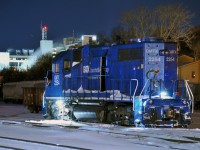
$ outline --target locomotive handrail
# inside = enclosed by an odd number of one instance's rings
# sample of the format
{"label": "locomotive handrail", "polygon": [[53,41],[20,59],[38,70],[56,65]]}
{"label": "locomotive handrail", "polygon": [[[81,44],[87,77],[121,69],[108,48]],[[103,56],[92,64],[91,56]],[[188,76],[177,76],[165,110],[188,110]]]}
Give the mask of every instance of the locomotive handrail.
{"label": "locomotive handrail", "polygon": [[52,78],[52,74],[53,73],[52,70],[47,70],[46,76],[44,77],[45,81],[45,86],[49,86],[50,83],[52,79],[49,79],[49,75],[50,76],[51,76],[50,78]]}
{"label": "locomotive handrail", "polygon": [[133,107],[133,112],[135,107],[134,106],[134,99],[138,86],[138,80],[136,79],[131,79],[130,81],[130,97],[131,95],[131,91],[132,91],[131,87],[132,87],[131,83],[133,83],[131,81],[136,81],[136,85],[135,90],[133,94],[132,101],[133,105],[132,103]]}
{"label": "locomotive handrail", "polygon": [[136,81],[136,85],[133,95],[132,99],[133,98],[134,99],[138,86],[138,79],[131,79],[130,82],[130,95],[131,97],[132,86],[131,82],[132,83],[131,81]]}
{"label": "locomotive handrail", "polygon": [[[138,88],[138,80],[136,79],[123,79],[125,80],[119,79],[108,79],[111,81],[111,85],[114,85],[114,82],[117,81],[119,82],[119,86],[121,86],[119,88],[124,85],[123,81],[127,81],[127,85],[129,81],[130,82],[132,81],[130,80],[135,80],[137,82],[136,87],[136,89],[134,91],[133,97],[135,96],[137,88]],[[108,78],[108,75],[94,75],[90,76],[83,76],[69,77],[65,77],[64,75],[64,82],[63,80],[64,84],[64,89],[66,89],[65,86],[66,78],[71,78],[72,80],[76,78],[82,80],[84,80],[88,78],[89,79],[93,77],[95,77],[99,79],[102,76],[107,76]],[[113,100],[115,100],[115,93],[114,91],[116,90],[112,89],[109,93],[109,90],[108,89],[103,92],[113,94]],[[132,95],[131,97],[131,92],[132,90],[131,88],[130,95],[130,96],[128,96],[131,102]],[[121,100],[123,100],[125,98],[121,93]],[[69,90],[71,96],[71,87],[69,87]],[[99,93],[100,92],[100,88],[99,90],[94,90]],[[89,90],[91,94],[92,92],[93,94],[93,90]],[[78,89],[77,91],[76,89],[77,94],[79,93]],[[83,94],[85,91],[85,89],[83,89]],[[106,99],[109,97],[105,97]],[[130,87],[131,82],[129,85]],[[69,86],[71,86],[70,84]]]}
{"label": "locomotive handrail", "polygon": [[146,86],[150,79],[147,79],[147,80],[139,96],[139,98],[142,94]]}
{"label": "locomotive handrail", "polygon": [[43,109],[45,105],[44,98],[45,100],[44,96],[45,98],[44,94],[45,96],[45,92],[44,90],[42,97],[43,107]]}
{"label": "locomotive handrail", "polygon": [[194,97],[190,87],[188,83],[189,80],[185,80],[186,88],[187,91],[189,96],[189,100],[190,98],[192,102],[192,114],[194,111]]}
{"label": "locomotive handrail", "polygon": [[[186,92],[187,95],[184,97],[180,97],[183,99],[184,98],[188,98],[186,97],[188,95],[188,97],[190,101],[190,106],[192,106],[192,114],[194,111],[194,97],[191,89],[188,83],[189,80],[177,80],[173,83],[180,81],[182,81],[182,82],[185,86],[186,91],[187,93]],[[182,92],[185,92],[183,90],[183,86],[182,88]]]}
{"label": "locomotive handrail", "polygon": [[[83,81],[84,83],[84,80],[93,78],[94,77],[100,79],[100,77],[105,76],[110,76],[108,75],[92,75],[90,76],[77,76],[73,77],[69,76],[71,77],[65,77],[64,75],[64,83],[65,83],[67,78],[69,78],[73,80],[76,79],[80,79],[82,83]],[[90,91],[90,94],[93,94],[93,92],[97,92],[98,94],[98,100],[99,98],[100,89],[98,90],[90,90],[89,89],[87,90]],[[85,92],[86,91],[87,91],[85,88],[84,90],[81,83],[81,87],[84,94]],[[81,93],[78,88],[76,91],[77,94],[80,94]],[[70,90],[69,88],[70,94],[70,98],[71,96],[72,92],[71,94],[72,89],[71,91],[71,84],[70,86]],[[108,91],[106,89],[105,92],[107,96]],[[92,99],[92,96],[89,97]],[[105,97],[106,99],[108,98],[106,97]],[[64,85],[65,87],[65,84]]]}

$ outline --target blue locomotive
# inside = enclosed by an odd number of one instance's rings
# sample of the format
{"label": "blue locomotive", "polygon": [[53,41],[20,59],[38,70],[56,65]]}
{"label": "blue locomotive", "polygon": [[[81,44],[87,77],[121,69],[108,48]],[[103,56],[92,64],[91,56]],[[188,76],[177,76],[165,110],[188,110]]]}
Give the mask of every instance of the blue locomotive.
{"label": "blue locomotive", "polygon": [[52,60],[52,71],[48,71],[46,78],[46,85],[43,100],[43,117],[50,119],[62,119],[66,120],[70,119],[80,121],[88,121],[97,122],[114,123],[122,125],[134,125],[140,127],[187,127],[191,122],[191,115],[193,111],[193,95],[187,82],[183,80],[178,80],[177,73],[177,47],[176,43],[170,42],[165,42],[151,38],[138,39],[129,44],[125,44],[108,46],[85,46],[77,49],[73,49],[61,52]]}

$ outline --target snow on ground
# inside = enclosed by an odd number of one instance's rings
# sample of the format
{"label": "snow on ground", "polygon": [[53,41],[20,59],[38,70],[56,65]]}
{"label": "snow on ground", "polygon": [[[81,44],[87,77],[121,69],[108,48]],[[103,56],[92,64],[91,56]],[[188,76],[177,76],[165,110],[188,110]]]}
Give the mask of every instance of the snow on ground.
{"label": "snow on ground", "polygon": [[68,121],[66,120],[25,120],[26,123],[28,123],[40,125],[47,125],[45,126],[50,125],[48,126],[54,125],[63,126],[74,127],[78,127],[76,128],[84,126],[88,126],[88,125],[81,123],[69,120]]}
{"label": "snow on ground", "polygon": [[[13,137],[23,139],[32,140],[36,140],[44,142],[48,142],[63,145],[77,146],[78,147],[97,150],[109,150],[113,149],[117,150],[142,149],[140,150],[146,149],[150,150],[163,149],[199,150],[200,146],[200,127],[198,123],[199,116],[199,114],[195,114],[195,128],[191,129],[177,128],[146,128],[126,127],[114,125],[105,124],[87,123],[70,121],[58,120],[44,120],[41,114],[33,114],[28,112],[27,108],[21,105],[11,104],[5,104],[0,102],[0,137]],[[29,149],[38,149],[36,148],[30,147]],[[3,144],[0,139],[0,145]]]}

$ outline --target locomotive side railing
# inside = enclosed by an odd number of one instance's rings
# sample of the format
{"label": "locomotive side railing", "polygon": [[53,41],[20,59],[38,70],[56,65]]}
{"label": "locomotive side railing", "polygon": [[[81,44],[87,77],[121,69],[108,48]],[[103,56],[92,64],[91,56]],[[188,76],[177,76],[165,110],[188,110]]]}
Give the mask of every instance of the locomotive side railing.
{"label": "locomotive side railing", "polygon": [[188,80],[185,80],[186,89],[188,94],[189,98],[190,99],[192,104],[191,103],[192,107],[192,114],[194,111],[194,96],[190,87],[188,83]]}
{"label": "locomotive side railing", "polygon": [[[63,81],[64,96],[67,97],[73,98],[77,97],[80,99],[100,99],[118,101],[132,101],[135,96],[137,88],[138,88],[138,80],[136,79],[110,79],[109,76],[106,76],[106,83],[103,84],[107,84],[105,90],[102,91],[100,87],[100,81],[101,75],[90,76],[84,77],[85,76],[69,77],[65,77]],[[137,82],[134,85],[133,82]]]}
{"label": "locomotive side railing", "polygon": [[173,82],[175,83],[174,84],[173,93],[177,94],[174,96],[178,97],[177,96],[181,98],[179,99],[188,99],[190,101],[190,105],[192,110],[192,114],[194,111],[194,97],[191,89],[190,88],[189,83],[188,85],[188,80],[177,80]]}
{"label": "locomotive side railing", "polygon": [[151,79],[147,79],[147,80],[143,88],[142,89],[140,94],[139,95],[140,98],[142,94],[147,86],[147,85],[150,80]]}
{"label": "locomotive side railing", "polygon": [[134,108],[135,102],[134,97],[135,99],[136,92],[138,88],[138,80],[136,79],[131,79],[130,82],[130,94],[131,96],[132,86],[132,82],[135,81],[136,82],[136,86],[132,97],[133,109],[134,112],[135,106]]}
{"label": "locomotive side railing", "polygon": [[130,96],[132,93],[131,94],[132,90],[132,82],[135,81],[136,82],[136,86],[133,94],[132,99],[134,102],[134,98],[136,94],[136,92],[138,88],[138,80],[136,79],[131,79],[130,82]]}
{"label": "locomotive side railing", "polygon": [[52,71],[50,70],[48,70],[45,77],[45,86],[48,86],[52,79]]}
{"label": "locomotive side railing", "polygon": [[[173,89],[172,93],[173,93],[172,95],[168,94],[168,97],[165,98],[169,98],[172,97],[170,98],[181,99],[187,99],[191,102],[188,104],[190,104],[192,111],[193,114],[194,110],[194,97],[191,89],[189,85],[187,80],[175,80],[177,81],[173,81]],[[140,97],[145,95],[146,94],[142,95],[145,91],[145,90],[145,89],[149,88],[149,90],[146,90],[147,92],[148,91],[149,92],[147,96],[151,99],[152,93],[152,80],[148,79],[145,84],[139,96]],[[160,85],[159,93],[161,93],[163,89],[162,88],[161,82],[162,82],[160,79],[160,83],[159,87]],[[161,96],[163,95],[159,94],[161,98],[163,97]]]}
{"label": "locomotive side railing", "polygon": [[158,97],[163,98],[165,97],[166,98],[172,98],[171,92],[172,93],[171,91],[170,93],[170,89],[167,89],[165,88],[163,83],[164,81],[160,79],[161,80],[148,79],[147,80],[141,91],[139,95],[139,97],[143,97],[145,96],[150,98],[151,100],[152,96],[156,97],[154,96]]}

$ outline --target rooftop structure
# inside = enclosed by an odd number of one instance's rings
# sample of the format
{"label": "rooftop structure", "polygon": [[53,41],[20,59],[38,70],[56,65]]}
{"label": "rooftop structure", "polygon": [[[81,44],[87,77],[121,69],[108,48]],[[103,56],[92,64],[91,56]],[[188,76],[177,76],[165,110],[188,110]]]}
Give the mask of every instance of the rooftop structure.
{"label": "rooftop structure", "polygon": [[40,50],[42,55],[53,51],[53,41],[51,40],[41,40],[40,43]]}
{"label": "rooftop structure", "polygon": [[48,27],[44,25],[45,26],[41,26],[42,34],[42,40],[47,40],[47,33]]}
{"label": "rooftop structure", "polygon": [[34,52],[36,50],[32,49],[24,49],[20,50],[9,50],[6,52],[0,52],[0,70],[4,69],[2,68],[7,68],[12,67],[18,69],[22,69],[22,64],[28,61],[29,56],[31,56]]}
{"label": "rooftop structure", "polygon": [[95,35],[82,35],[81,40],[82,38],[82,46],[91,44],[92,42],[96,42],[97,40],[97,36]]}
{"label": "rooftop structure", "polygon": [[1,71],[4,67],[5,68],[9,66],[9,58],[10,54],[7,52],[0,52],[0,69]]}

